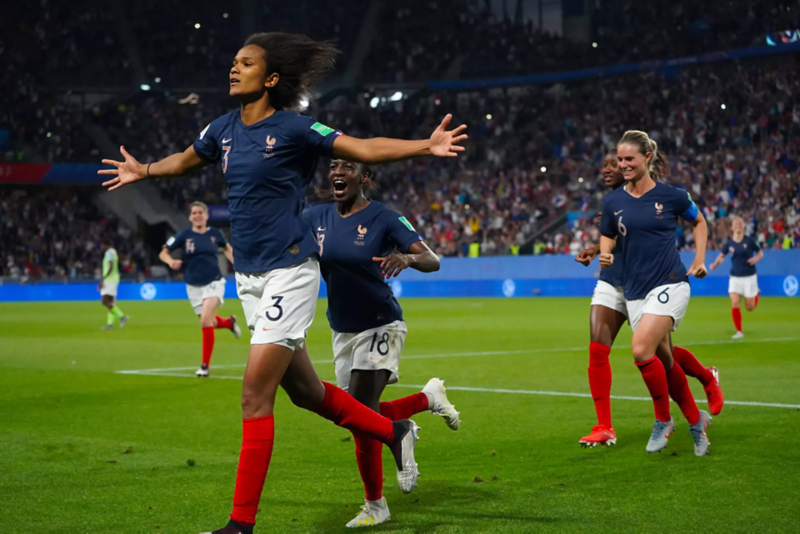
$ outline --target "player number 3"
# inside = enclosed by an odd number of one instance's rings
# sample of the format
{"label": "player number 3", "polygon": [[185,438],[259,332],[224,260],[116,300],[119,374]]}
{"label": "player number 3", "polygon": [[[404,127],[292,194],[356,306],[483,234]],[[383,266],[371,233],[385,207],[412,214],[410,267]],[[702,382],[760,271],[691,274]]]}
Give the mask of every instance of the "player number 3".
{"label": "player number 3", "polygon": [[282,296],[273,296],[273,305],[267,309],[265,314],[267,319],[272,321],[276,321],[280,319],[283,314],[283,310],[280,304],[284,297]]}

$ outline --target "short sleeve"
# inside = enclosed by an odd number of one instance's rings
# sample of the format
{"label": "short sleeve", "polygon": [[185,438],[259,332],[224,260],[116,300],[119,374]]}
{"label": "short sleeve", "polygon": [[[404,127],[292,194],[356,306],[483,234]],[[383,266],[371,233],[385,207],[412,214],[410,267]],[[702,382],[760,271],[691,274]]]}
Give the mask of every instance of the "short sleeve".
{"label": "short sleeve", "polygon": [[675,209],[675,213],[679,213],[682,219],[692,222],[696,220],[699,213],[699,209],[691,197],[691,194],[687,191],[681,190],[676,188]]}
{"label": "short sleeve", "polygon": [[307,150],[311,151],[314,155],[326,157],[331,157],[333,152],[333,143],[336,138],[342,135],[342,132],[332,128],[303,115],[298,115],[292,122],[292,137],[297,140]]}
{"label": "short sleeve", "polygon": [[383,216],[386,226],[386,233],[391,241],[395,243],[397,249],[404,253],[408,252],[410,246],[414,243],[422,240],[417,232],[408,220],[404,216],[392,211],[386,211]]}
{"label": "short sleeve", "polygon": [[312,206],[303,211],[302,216],[305,222],[310,225],[313,229],[315,225],[317,218],[317,212],[319,211],[316,206]]}
{"label": "short sleeve", "polygon": [[220,152],[218,135],[219,125],[218,121],[213,121],[202,130],[194,142],[193,147],[196,153],[204,160],[211,163],[217,163],[220,159]]}
{"label": "short sleeve", "polygon": [[222,231],[217,228],[214,229],[217,239],[217,244],[219,248],[224,248],[226,247],[228,243],[226,238]]}
{"label": "short sleeve", "polygon": [[600,229],[601,234],[607,238],[614,239],[618,233],[613,214],[613,208],[607,196],[603,202]]}
{"label": "short sleeve", "polygon": [[178,249],[183,248],[185,240],[185,235],[183,231],[182,231],[177,234],[169,238],[166,242],[164,246],[170,253]]}
{"label": "short sleeve", "polygon": [[114,250],[110,249],[108,249],[104,254],[104,261],[113,262],[115,258],[116,255]]}
{"label": "short sleeve", "polygon": [[730,250],[731,244],[731,240],[729,239],[723,243],[720,253],[724,256],[728,254]]}
{"label": "short sleeve", "polygon": [[757,242],[751,237],[746,238],[748,239],[751,245],[753,251],[757,254],[761,249]]}

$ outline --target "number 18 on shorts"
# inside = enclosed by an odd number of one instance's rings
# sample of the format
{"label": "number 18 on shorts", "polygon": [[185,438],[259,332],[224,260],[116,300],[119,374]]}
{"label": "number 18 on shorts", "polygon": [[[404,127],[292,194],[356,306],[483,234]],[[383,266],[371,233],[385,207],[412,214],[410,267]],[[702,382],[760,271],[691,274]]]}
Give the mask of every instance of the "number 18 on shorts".
{"label": "number 18 on shorts", "polygon": [[398,382],[398,373],[399,361],[407,331],[406,324],[402,321],[395,322],[358,333],[344,333],[333,331],[332,336],[335,370],[338,387],[347,390],[349,386],[351,371],[356,370],[388,370],[391,374],[388,384]]}

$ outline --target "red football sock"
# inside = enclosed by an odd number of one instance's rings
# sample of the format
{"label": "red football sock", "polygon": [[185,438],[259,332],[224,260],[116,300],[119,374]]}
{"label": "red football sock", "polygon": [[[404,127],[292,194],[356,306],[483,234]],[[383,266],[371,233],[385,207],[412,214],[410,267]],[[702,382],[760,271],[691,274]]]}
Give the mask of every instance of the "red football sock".
{"label": "red football sock", "polygon": [[215,340],[214,327],[207,327],[202,329],[203,342],[202,345],[202,364],[208,366],[210,362],[212,356]]}
{"label": "red football sock", "polygon": [[684,416],[691,425],[696,424],[700,418],[700,414],[690,389],[684,372],[680,365],[673,364],[672,368],[667,372],[667,377],[669,393],[672,398],[679,406]]}
{"label": "red football sock", "polygon": [[388,402],[380,402],[380,413],[392,421],[398,421],[407,419],[416,414],[425,411],[429,409],[429,403],[427,395],[422,392]]}
{"label": "red football sock", "polygon": [[322,403],[314,410],[317,414],[354,433],[359,432],[366,436],[386,444],[391,444],[394,438],[394,433],[392,421],[365,406],[343,390],[327,382],[323,382],[326,392]]}
{"label": "red football sock", "polygon": [[642,375],[653,400],[656,419],[664,422],[670,421],[669,392],[666,373],[661,361],[654,355],[651,359],[643,363],[635,362]]}
{"label": "red football sock", "polygon": [[232,322],[229,318],[225,318],[218,316],[215,317],[216,323],[216,327],[217,329],[226,328],[232,328]]}
{"label": "red football sock", "polygon": [[697,378],[705,388],[714,380],[713,374],[688,350],[682,347],[675,346],[673,349],[673,357],[676,363],[682,368],[686,375]]}
{"label": "red football sock", "polygon": [[610,398],[610,393],[612,381],[612,374],[609,362],[609,358],[610,348],[600,343],[592,342],[589,349],[589,362],[588,373],[590,389],[594,403],[597,416],[598,424],[611,428],[612,426]]}
{"label": "red football sock", "polygon": [[361,477],[364,484],[366,500],[375,501],[382,499],[383,472],[382,455],[383,443],[358,433],[354,433],[355,449],[358,466]]}
{"label": "red football sock", "polygon": [[734,324],[738,333],[742,331],[742,319],[741,312],[740,308],[732,308],[732,316]]}
{"label": "red football sock", "polygon": [[757,306],[758,306],[759,298],[760,294],[757,294],[755,298],[754,311]]}
{"label": "red football sock", "polygon": [[274,436],[274,418],[272,414],[268,416],[243,420],[243,438],[238,467],[231,519],[243,525],[254,525],[259,502],[268,470],[273,448]]}

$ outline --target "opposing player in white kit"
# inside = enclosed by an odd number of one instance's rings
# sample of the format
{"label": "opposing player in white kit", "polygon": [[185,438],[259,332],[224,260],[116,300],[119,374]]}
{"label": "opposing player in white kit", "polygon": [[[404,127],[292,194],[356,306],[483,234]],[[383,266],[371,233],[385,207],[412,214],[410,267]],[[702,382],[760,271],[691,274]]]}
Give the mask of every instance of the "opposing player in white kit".
{"label": "opposing player in white kit", "polygon": [[762,259],[764,255],[762,250],[754,239],[744,235],[744,221],[738,216],[732,223],[732,237],[724,243],[716,260],[710,265],[710,269],[715,270],[725,259],[727,254],[731,254],[731,270],[728,290],[731,298],[732,316],[736,332],[732,339],[740,339],[744,337],[742,326],[741,305],[741,298],[744,297],[747,311],[754,311],[759,301],[759,290],[755,264]]}
{"label": "opposing player in white kit", "polygon": [[[655,181],[651,176],[656,167],[667,168],[666,158],[658,152],[657,144],[643,131],[627,131],[617,145],[618,159],[626,184],[604,198],[601,225],[601,265],[606,268],[613,265],[615,240],[621,244],[627,315],[633,331],[632,348],[633,356],[654,401],[656,418],[646,452],[657,452],[665,448],[675,426],[669,411],[669,396],[676,401],[690,425],[690,434],[693,438],[695,454],[701,456],[707,454],[709,443],[705,431],[711,420],[710,414],[698,410],[681,367],[674,364],[670,333],[677,329],[686,311],[690,297],[689,276],[704,277],[707,273],[704,263],[707,232],[705,219],[687,192]],[[677,222],[680,217],[693,223],[696,248],[694,261],[687,271],[675,246]]]}
{"label": "opposing player in white kit", "polygon": [[[183,230],[168,240],[159,255],[160,259],[174,270],[183,270],[188,296],[195,313],[199,317],[202,331],[202,363],[195,376],[204,378],[209,376],[209,367],[215,342],[214,329],[225,328],[230,330],[237,339],[242,335],[235,314],[225,318],[216,315],[217,309],[224,304],[225,280],[218,264],[218,250],[222,249],[228,261],[233,263],[233,250],[223,234],[218,228],[209,228],[207,224],[209,216],[206,204],[198,201],[191,204],[189,219],[193,226]],[[182,260],[171,258],[170,253],[181,248],[184,252]]]}
{"label": "opposing player in white kit", "polygon": [[275,435],[273,409],[278,386],[282,386],[296,405],[311,410],[341,426],[389,445],[397,465],[398,486],[407,493],[416,486],[418,472],[414,458],[417,427],[411,420],[393,422],[363,405],[340,388],[320,381],[308,355],[304,339],[314,316],[320,280],[318,261],[319,247],[310,227],[302,218],[305,190],[312,179],[320,156],[333,156],[375,165],[421,156],[454,157],[465,149],[458,144],[466,139],[463,126],[447,131],[451,116],[447,115],[428,140],[409,141],[383,138],[364,140],[353,138],[289,110],[298,108],[302,99],[310,95],[310,87],[332,68],[337,51],[333,45],[295,34],[269,33],[252,35],[238,52],[229,73],[231,95],[238,99],[242,107],[213,121],[185,151],[148,165],[141,164],[121,148],[125,161],[103,160],[116,169],[98,171],[116,177],[104,183],[113,189],[153,176],[178,176],[220,161],[227,182],[237,288],[251,333],[251,348],[244,377],[242,398],[243,436],[231,520],[217,534],[251,534],[271,455]]}
{"label": "opposing player in white kit", "polygon": [[[335,158],[329,165],[330,191],[320,192],[324,199],[332,201],[309,208],[304,216],[316,233],[320,248],[320,269],[327,286],[328,307],[327,315],[331,328],[337,385],[367,406],[393,420],[407,419],[417,413],[428,411],[443,417],[450,428],[456,431],[460,423],[459,414],[448,400],[443,380],[432,378],[420,393],[388,402],[380,400],[386,385],[397,382],[399,377],[399,362],[407,331],[401,308],[386,280],[409,268],[424,272],[438,271],[441,261],[421,239],[406,218],[366,196],[364,190],[373,190],[372,170],[366,165]],[[383,492],[382,443],[354,432],[357,461],[365,489],[365,502],[360,513],[346,525],[352,527],[374,526],[392,518]]]}

